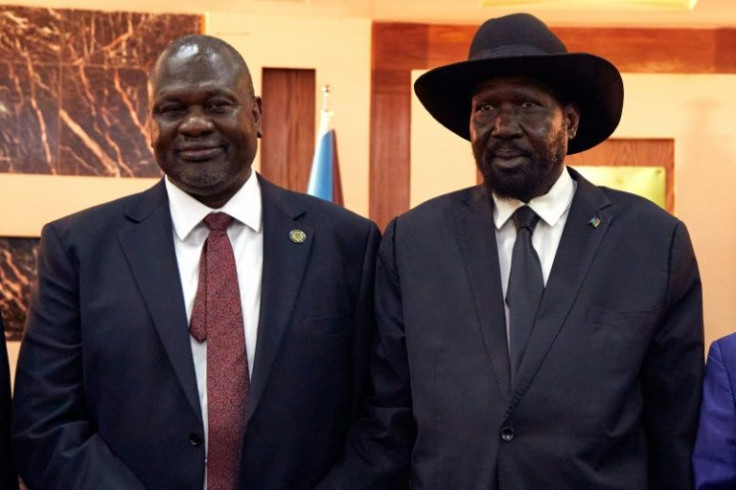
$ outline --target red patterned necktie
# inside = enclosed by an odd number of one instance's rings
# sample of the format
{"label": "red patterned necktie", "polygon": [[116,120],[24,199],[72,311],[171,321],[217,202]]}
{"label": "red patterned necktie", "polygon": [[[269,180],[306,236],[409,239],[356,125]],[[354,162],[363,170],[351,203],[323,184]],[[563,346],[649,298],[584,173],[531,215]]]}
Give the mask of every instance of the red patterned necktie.
{"label": "red patterned necktie", "polygon": [[200,261],[199,281],[191,318],[190,333],[199,343],[207,341],[207,397],[208,421],[207,490],[235,490],[238,486],[245,426],[245,410],[250,382],[249,377],[239,288],[235,260],[231,244],[226,232],[233,218],[226,214],[218,212],[210,214],[203,219],[210,231],[205,243]]}

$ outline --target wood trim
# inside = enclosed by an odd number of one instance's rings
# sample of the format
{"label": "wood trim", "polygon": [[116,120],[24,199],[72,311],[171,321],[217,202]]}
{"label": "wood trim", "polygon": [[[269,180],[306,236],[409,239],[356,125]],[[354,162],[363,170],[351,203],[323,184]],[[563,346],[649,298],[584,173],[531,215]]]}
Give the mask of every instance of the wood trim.
{"label": "wood trim", "polygon": [[261,160],[260,171],[263,176],[272,182],[285,188],[302,192],[306,192],[315,144],[315,116],[316,72],[312,69],[297,69],[263,68],[262,77],[263,116],[262,127],[264,137],[261,141]]}
{"label": "wood trim", "polygon": [[[372,52],[370,187],[370,217],[382,227],[394,216],[409,208],[410,170],[410,105],[411,101],[410,72],[414,69],[426,69],[466,59],[468,47],[478,26],[392,23],[375,23],[373,27]],[[552,27],[571,51],[581,51],[596,54],[610,60],[623,72],[636,73],[736,73],[736,29],[680,29],[590,28]]]}

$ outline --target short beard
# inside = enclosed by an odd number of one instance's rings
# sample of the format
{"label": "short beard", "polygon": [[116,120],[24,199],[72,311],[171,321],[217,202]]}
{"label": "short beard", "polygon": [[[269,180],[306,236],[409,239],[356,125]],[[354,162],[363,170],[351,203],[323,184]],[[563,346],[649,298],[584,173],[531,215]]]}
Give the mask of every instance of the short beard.
{"label": "short beard", "polygon": [[484,178],[484,185],[489,192],[500,198],[513,198],[525,202],[547,193],[559,177],[567,151],[566,140],[559,140],[560,135],[566,139],[564,131],[554,137],[555,144],[547,148],[547,154],[542,158],[535,152],[530,150],[527,155],[531,163],[520,168],[509,170],[500,169],[492,164],[486,156],[485,148],[472,147],[477,166]]}

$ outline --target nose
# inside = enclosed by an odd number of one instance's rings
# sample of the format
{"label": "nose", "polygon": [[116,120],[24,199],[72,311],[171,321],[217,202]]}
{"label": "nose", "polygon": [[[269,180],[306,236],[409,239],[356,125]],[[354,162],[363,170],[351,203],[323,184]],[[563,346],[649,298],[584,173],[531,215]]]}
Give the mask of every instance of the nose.
{"label": "nose", "polygon": [[521,134],[521,129],[519,124],[517,111],[514,105],[507,104],[503,104],[499,109],[493,120],[492,125],[491,134],[496,137],[501,138],[512,138]]}
{"label": "nose", "polygon": [[179,126],[179,131],[188,136],[197,136],[211,132],[214,128],[212,120],[200,109],[196,108],[192,108]]}

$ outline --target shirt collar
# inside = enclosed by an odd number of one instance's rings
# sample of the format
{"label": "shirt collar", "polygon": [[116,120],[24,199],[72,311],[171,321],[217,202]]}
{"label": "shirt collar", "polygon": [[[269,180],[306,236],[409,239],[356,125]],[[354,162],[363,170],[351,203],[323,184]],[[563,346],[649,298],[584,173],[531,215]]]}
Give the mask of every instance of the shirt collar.
{"label": "shirt collar", "polygon": [[568,209],[572,202],[576,187],[574,182],[565,166],[563,171],[557,180],[546,194],[536,197],[525,203],[514,198],[501,198],[493,194],[494,208],[493,215],[494,223],[497,229],[501,229],[516,210],[526,204],[535,211],[543,221],[550,226],[554,226]]}
{"label": "shirt collar", "polygon": [[221,209],[213,209],[203,204],[182,190],[170,181],[168,177],[164,178],[169,200],[169,204],[174,230],[179,240],[184,241],[196,226],[200,224],[206,215],[215,211],[225,212],[239,222],[247,226],[257,233],[261,232],[262,222],[262,204],[260,187],[254,170],[245,183],[230,199]]}

